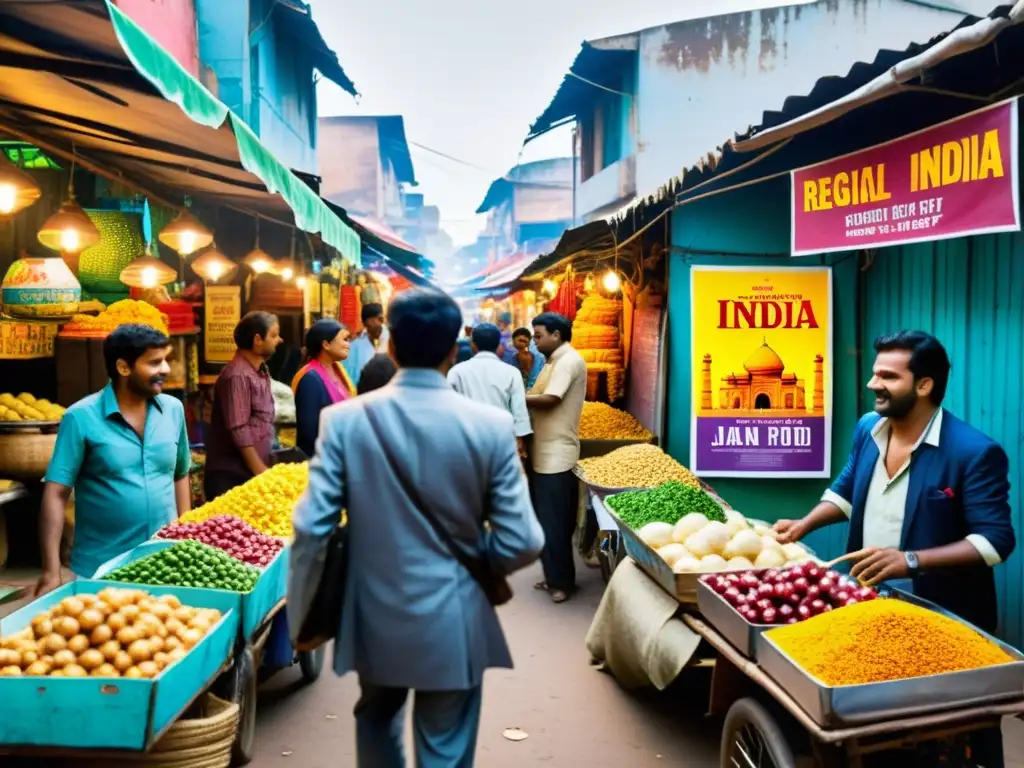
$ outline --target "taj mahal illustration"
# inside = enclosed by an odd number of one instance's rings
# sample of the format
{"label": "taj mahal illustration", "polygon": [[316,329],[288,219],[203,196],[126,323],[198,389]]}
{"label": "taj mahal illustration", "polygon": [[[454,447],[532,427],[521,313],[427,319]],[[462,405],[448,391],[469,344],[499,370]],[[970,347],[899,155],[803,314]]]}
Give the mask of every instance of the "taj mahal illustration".
{"label": "taj mahal illustration", "polygon": [[722,385],[719,389],[717,407],[714,403],[712,384],[712,355],[704,354],[702,361],[702,383],[700,415],[709,416],[726,412],[730,415],[748,415],[773,416],[824,415],[824,396],[823,357],[820,353],[814,357],[814,389],[811,409],[807,407],[805,381],[792,373],[786,373],[783,359],[767,344],[766,340],[743,364],[744,374],[730,373],[721,379]]}

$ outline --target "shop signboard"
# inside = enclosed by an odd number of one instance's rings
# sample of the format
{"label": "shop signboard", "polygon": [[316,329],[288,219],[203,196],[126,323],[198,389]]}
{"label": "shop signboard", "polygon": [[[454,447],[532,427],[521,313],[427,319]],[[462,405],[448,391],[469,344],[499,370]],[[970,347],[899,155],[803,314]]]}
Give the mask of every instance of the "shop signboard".
{"label": "shop signboard", "polygon": [[204,335],[204,356],[207,363],[229,363],[235,354],[234,330],[241,318],[241,286],[214,286],[208,285],[205,290]]}
{"label": "shop signboard", "polygon": [[819,478],[829,477],[832,409],[832,289],[830,268],[741,267],[693,266],[691,270],[692,388],[691,469],[701,477]]}
{"label": "shop signboard", "polygon": [[0,320],[0,360],[22,360],[53,357],[55,340],[58,328],[55,323],[37,323],[7,320]]}
{"label": "shop signboard", "polygon": [[935,240],[1020,229],[1018,202],[1018,103],[1012,99],[877,146],[792,172],[792,252],[793,256]]}

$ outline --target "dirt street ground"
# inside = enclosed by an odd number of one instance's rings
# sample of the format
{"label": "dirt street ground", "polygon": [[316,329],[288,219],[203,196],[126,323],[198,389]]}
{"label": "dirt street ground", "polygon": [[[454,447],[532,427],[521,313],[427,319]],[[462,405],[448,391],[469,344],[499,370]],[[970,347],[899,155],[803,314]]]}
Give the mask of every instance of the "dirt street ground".
{"label": "dirt street ground", "polygon": [[[670,766],[717,766],[718,729],[701,720],[700,703],[689,713],[684,692],[633,695],[622,690],[614,679],[591,666],[583,641],[604,587],[596,570],[579,569],[580,593],[567,603],[554,606],[546,596],[531,589],[539,574],[534,568],[514,578],[515,600],[500,611],[517,666],[513,671],[490,671],[485,681],[484,704],[477,763],[482,768],[521,768],[533,766],[608,768]],[[320,680],[311,687],[298,687],[298,670],[286,670],[264,685],[259,702],[257,755],[252,768],[281,768],[290,765],[306,768],[334,768],[354,765],[354,726],[351,713],[359,691],[354,676],[339,679],[326,669]],[[502,731],[512,726],[524,729],[530,736],[518,744],[504,739]]]}

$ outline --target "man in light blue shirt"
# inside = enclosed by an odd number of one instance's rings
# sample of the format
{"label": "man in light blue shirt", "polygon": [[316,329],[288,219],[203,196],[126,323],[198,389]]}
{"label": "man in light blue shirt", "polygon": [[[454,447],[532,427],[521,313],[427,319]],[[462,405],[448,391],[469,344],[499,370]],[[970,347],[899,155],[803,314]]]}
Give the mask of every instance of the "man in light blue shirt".
{"label": "man in light blue shirt", "polygon": [[377,354],[388,350],[389,333],[384,324],[384,310],[380,304],[370,303],[362,307],[361,318],[364,328],[363,332],[350,343],[349,357],[342,363],[354,385],[358,386],[359,380],[363,369],[370,360]]}
{"label": "man in light blue shirt", "polygon": [[141,324],[119,325],[105,340],[103,352],[110,383],[102,390],[75,403],[66,412],[59,429],[56,445],[46,474],[41,513],[41,542],[44,572],[36,587],[37,596],[50,591],[61,584],[59,553],[66,503],[75,491],[75,533],[71,556],[71,571],[78,577],[88,578],[108,560],[140,544],[190,508],[189,470],[191,461],[183,406],[177,399],[161,393],[170,369],[167,361],[171,342],[162,332]]}

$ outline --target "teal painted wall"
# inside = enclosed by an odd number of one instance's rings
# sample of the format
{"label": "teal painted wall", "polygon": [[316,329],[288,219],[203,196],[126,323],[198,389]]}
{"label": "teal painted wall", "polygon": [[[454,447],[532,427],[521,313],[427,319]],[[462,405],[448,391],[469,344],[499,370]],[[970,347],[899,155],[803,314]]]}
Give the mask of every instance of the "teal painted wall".
{"label": "teal painted wall", "polygon": [[[766,266],[778,268],[827,264],[833,266],[833,384],[832,461],[833,475],[837,474],[848,456],[853,427],[859,417],[861,378],[857,348],[857,261],[853,254],[839,254],[834,257],[792,259],[784,255],[789,249],[788,179],[779,179],[687,204],[673,211],[672,228],[673,251],[669,265],[668,343],[668,379],[666,393],[666,446],[671,456],[689,466],[692,371],[690,328],[690,265]],[[715,478],[711,484],[731,505],[749,516],[770,520],[803,516],[819,501],[828,480],[779,480]],[[842,554],[846,543],[846,525],[839,525],[815,533],[807,542],[824,558]],[[687,251],[701,251],[698,256]]]}
{"label": "teal painted wall", "polygon": [[[953,366],[945,407],[999,442],[1007,452],[1010,464],[1011,506],[1019,542],[1024,536],[1022,494],[1024,483],[1024,243],[1023,234],[1015,233],[918,244],[880,250],[872,267],[862,275],[861,318],[863,345],[860,361],[865,372],[873,361],[872,340],[883,333],[906,328],[925,330],[936,335],[948,349]],[[1024,642],[1024,614],[1022,608],[1024,585],[1024,560],[1019,553],[1015,554],[995,571],[1000,597],[1001,635],[1019,648]],[[866,394],[861,401],[862,410],[869,410]]]}

